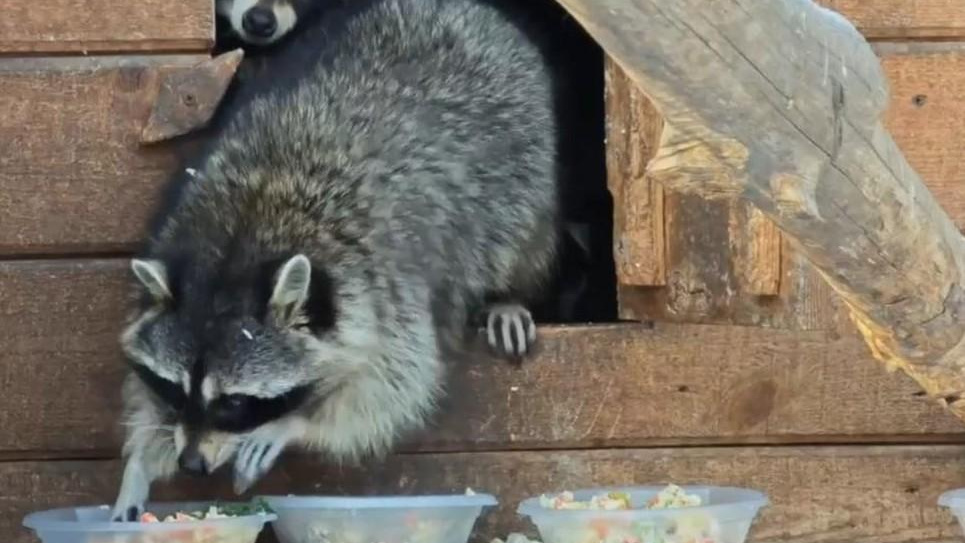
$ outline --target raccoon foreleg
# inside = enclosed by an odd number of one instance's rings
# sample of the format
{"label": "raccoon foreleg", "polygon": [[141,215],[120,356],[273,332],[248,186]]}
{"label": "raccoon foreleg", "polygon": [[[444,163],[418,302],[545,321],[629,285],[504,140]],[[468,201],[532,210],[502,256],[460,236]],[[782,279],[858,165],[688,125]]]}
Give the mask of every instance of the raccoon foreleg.
{"label": "raccoon foreleg", "polygon": [[520,304],[516,303],[505,303],[491,306],[487,309],[486,330],[487,341],[490,347],[501,356],[514,360],[521,359],[531,352],[536,340],[536,327],[530,311]]}
{"label": "raccoon foreleg", "polygon": [[301,439],[305,434],[304,425],[300,422],[286,421],[266,425],[259,428],[246,437],[240,447],[235,459],[234,489],[237,494],[243,494],[270,470],[280,455],[288,445]]}
{"label": "raccoon foreleg", "polygon": [[136,521],[144,511],[145,504],[149,497],[151,485],[156,480],[168,477],[176,471],[176,454],[174,445],[172,441],[158,436],[157,440],[149,446],[135,448],[128,454],[120,490],[114,506],[112,517],[116,521]]}

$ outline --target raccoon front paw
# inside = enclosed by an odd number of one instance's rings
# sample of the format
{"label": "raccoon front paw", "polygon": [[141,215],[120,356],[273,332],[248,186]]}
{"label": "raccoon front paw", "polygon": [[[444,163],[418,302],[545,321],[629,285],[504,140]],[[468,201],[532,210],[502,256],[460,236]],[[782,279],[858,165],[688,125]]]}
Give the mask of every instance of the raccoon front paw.
{"label": "raccoon front paw", "polygon": [[133,522],[138,520],[145,511],[145,504],[149,496],[151,482],[137,463],[130,460],[125,468],[120,491],[112,512],[112,520],[116,522]]}
{"label": "raccoon front paw", "polygon": [[519,304],[512,303],[495,305],[488,309],[486,331],[488,344],[498,355],[513,360],[519,360],[531,352],[536,340],[536,327],[530,311]]}
{"label": "raccoon front paw", "polygon": [[235,462],[234,485],[235,492],[240,495],[246,492],[271,469],[278,458],[293,437],[292,433],[286,428],[275,428],[271,427],[258,430],[243,442],[237,454]]}

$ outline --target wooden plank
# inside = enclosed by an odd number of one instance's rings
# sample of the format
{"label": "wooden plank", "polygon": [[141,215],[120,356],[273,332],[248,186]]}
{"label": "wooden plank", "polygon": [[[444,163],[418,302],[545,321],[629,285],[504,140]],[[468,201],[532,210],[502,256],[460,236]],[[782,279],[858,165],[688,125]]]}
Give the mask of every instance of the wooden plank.
{"label": "wooden plank", "polygon": [[15,0],[4,3],[4,16],[0,21],[0,53],[78,53],[151,51],[158,52],[206,52],[213,43],[214,33],[214,16],[212,0],[179,0],[171,2],[160,0],[119,1],[109,0],[46,0],[39,2],[24,0]]}
{"label": "wooden plank", "polygon": [[[965,429],[934,402],[920,398],[908,377],[882,372],[870,359],[858,337],[741,327],[658,325],[656,329],[632,324],[544,329],[542,354],[520,369],[490,359],[461,365],[453,372],[449,398],[435,427],[405,449],[410,450],[481,450],[673,444],[922,441],[959,440]],[[119,441],[116,429],[120,383],[124,370],[117,348],[117,335],[124,317],[126,262],[118,260],[0,262],[0,389],[0,453],[6,458],[116,456]]]}
{"label": "wooden plank", "polygon": [[[658,449],[401,455],[357,469],[322,468],[302,459],[287,459],[254,490],[259,493],[380,493],[403,494],[462,491],[467,487],[496,494],[502,503],[479,523],[475,541],[488,541],[511,530],[531,530],[529,523],[516,517],[515,508],[521,499],[547,491],[610,484],[710,483],[752,487],[766,492],[772,501],[755,522],[750,538],[753,542],[816,543],[847,541],[894,543],[933,541],[960,541],[960,529],[949,514],[936,505],[938,495],[948,489],[965,486],[965,471],[959,469],[965,446],[899,447],[810,447]],[[51,507],[112,502],[122,469],[118,461],[0,463],[0,482],[7,498],[0,502],[0,537],[12,543],[33,541],[19,523],[24,513]],[[231,497],[230,484],[223,479],[207,486],[191,479],[157,489],[157,499]]]}
{"label": "wooden plank", "polygon": [[750,205],[732,198],[712,198],[664,190],[667,283],[665,288],[639,288],[623,285],[619,289],[620,315],[623,319],[665,322],[762,326],[802,330],[821,330],[840,329],[842,313],[839,300],[827,284],[798,253],[789,247],[771,222],[762,218]]}
{"label": "wooden plank", "polygon": [[124,57],[73,59],[0,59],[0,182],[0,254],[100,252],[130,250],[140,238],[143,225],[163,183],[175,167],[176,159],[172,146],[141,147],[138,139],[152,106],[162,74],[190,68],[205,57],[198,56],[174,57]]}
{"label": "wooden plank", "polygon": [[666,123],[659,150],[647,171],[675,190],[703,195],[729,193],[747,199],[772,219],[841,296],[874,356],[889,368],[900,368],[915,379],[932,397],[939,398],[959,417],[965,419],[965,310],[965,239],[907,161],[880,120],[890,100],[881,63],[856,29],[840,16],[804,0],[747,5],[734,0],[706,4],[697,0],[679,0],[669,11],[656,0],[559,0],[656,104]]}
{"label": "wooden plank", "polygon": [[[965,139],[965,105],[960,98],[965,95],[965,44],[879,44],[876,48],[888,76],[892,102],[885,115],[885,124],[913,168],[920,174],[926,185],[959,228],[965,230],[965,155],[962,151],[962,143]],[[960,9],[965,9],[965,3],[959,3]]]}
{"label": "wooden plank", "polygon": [[965,5],[959,0],[819,0],[820,4],[838,11],[850,19],[867,38],[874,39],[902,39],[906,38],[953,39],[965,38]]}
{"label": "wooden plank", "polygon": [[782,237],[778,228],[762,213],[751,205],[746,203],[741,203],[731,209],[729,236],[735,269],[738,279],[737,284],[751,296],[776,296],[780,295]]}
{"label": "wooden plank", "polygon": [[[621,316],[630,319],[648,319],[682,322],[760,324],[808,329],[828,327],[838,316],[833,295],[791,248],[780,242],[779,234],[771,221],[758,222],[754,232],[740,233],[750,222],[733,221],[734,217],[754,213],[749,206],[726,209],[724,203],[695,203],[702,211],[681,209],[681,195],[664,198],[662,207],[669,223],[667,255],[663,261],[670,279],[665,290],[620,288]],[[892,100],[884,122],[911,164],[922,176],[926,185],[960,229],[965,229],[965,158],[960,143],[965,137],[965,111],[958,97],[965,95],[965,44],[876,44],[890,82]],[[641,235],[620,226],[619,213],[615,231],[628,239],[621,247],[633,247]],[[722,235],[725,212],[731,216],[730,248]],[[780,254],[783,248],[784,253],[779,260],[761,257],[748,260],[741,255]],[[759,300],[758,295],[773,295],[776,290],[783,300]],[[639,144],[651,154],[655,136]],[[626,153],[617,148],[607,151],[618,160]],[[613,80],[612,86],[626,84],[625,75]],[[625,274],[620,279],[626,285],[632,285]],[[789,283],[781,287],[781,277]]]}
{"label": "wooden plank", "polygon": [[664,203],[662,187],[647,176],[645,169],[655,150],[664,124],[651,103],[610,59],[606,59],[605,72],[606,108],[607,170],[608,186],[614,200],[614,254],[619,285],[657,286],[666,284],[665,272]]}

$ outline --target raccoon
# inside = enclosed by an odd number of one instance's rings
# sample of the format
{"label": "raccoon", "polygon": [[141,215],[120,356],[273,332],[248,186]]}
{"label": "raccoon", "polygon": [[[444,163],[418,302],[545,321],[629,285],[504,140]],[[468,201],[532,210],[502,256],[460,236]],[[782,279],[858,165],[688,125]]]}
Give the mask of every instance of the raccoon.
{"label": "raccoon", "polygon": [[223,24],[218,27],[220,33],[218,42],[222,49],[227,49],[223,42],[234,44],[235,39],[240,41],[242,45],[267,46],[277,43],[287,36],[298,25],[303,24],[318,13],[325,5],[338,3],[343,0],[216,0],[216,13]]}
{"label": "raccoon", "polygon": [[239,494],[267,473],[284,449],[297,446],[339,463],[386,454],[400,439],[424,427],[443,395],[446,367],[453,355],[473,342],[475,315],[483,315],[485,341],[502,356],[516,360],[533,351],[537,333],[526,305],[545,280],[554,261],[559,229],[557,146],[552,75],[539,46],[508,13],[478,0],[358,0],[313,24],[275,56],[266,76],[249,83],[272,85],[232,104],[209,144],[170,185],[142,255],[131,261],[138,307],[119,340],[132,369],[123,387],[126,421],[125,472],[113,513],[117,519],[135,519],[147,499],[152,482],[180,471],[204,475],[230,465]]}

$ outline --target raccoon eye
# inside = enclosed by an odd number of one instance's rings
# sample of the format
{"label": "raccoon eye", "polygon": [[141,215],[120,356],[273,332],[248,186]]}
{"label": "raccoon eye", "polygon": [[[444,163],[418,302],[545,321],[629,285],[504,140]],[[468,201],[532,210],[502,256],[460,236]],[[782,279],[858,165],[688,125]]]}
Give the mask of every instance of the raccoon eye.
{"label": "raccoon eye", "polygon": [[176,410],[182,409],[187,402],[187,396],[181,386],[173,382],[159,376],[142,364],[130,362],[130,365],[135,373],[148,388],[163,401]]}

